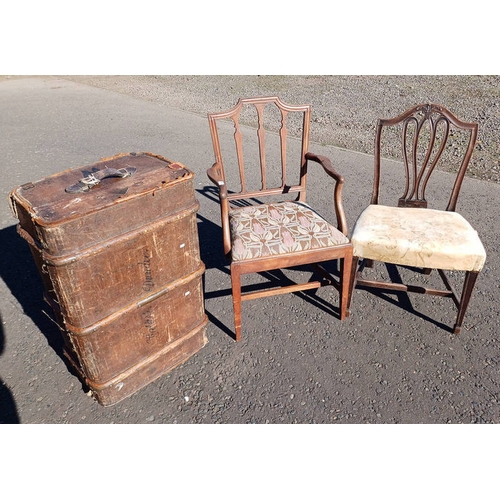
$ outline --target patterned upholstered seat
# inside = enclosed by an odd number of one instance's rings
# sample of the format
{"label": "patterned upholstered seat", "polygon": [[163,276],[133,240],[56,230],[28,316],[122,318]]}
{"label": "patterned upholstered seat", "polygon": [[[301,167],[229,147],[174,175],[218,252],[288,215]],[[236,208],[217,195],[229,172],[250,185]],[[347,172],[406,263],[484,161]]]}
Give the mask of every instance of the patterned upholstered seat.
{"label": "patterned upholstered seat", "polygon": [[348,238],[336,228],[329,223],[310,207],[304,203],[294,202],[283,202],[232,209],[229,214],[232,248],[231,259],[236,261],[288,254],[341,245],[350,243]]}

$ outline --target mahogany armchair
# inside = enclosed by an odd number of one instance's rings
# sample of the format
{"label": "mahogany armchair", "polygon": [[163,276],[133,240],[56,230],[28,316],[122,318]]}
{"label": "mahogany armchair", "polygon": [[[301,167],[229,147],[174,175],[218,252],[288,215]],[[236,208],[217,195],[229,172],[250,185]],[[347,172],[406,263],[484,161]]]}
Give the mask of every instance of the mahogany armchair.
{"label": "mahogany armchair", "polygon": [[[333,168],[328,158],[308,152],[311,105],[294,106],[283,103],[277,96],[239,99],[235,107],[227,111],[208,115],[216,163],[206,171],[209,178],[217,187],[220,204],[224,252],[230,263],[236,341],[241,340],[241,301],[332,285],[339,290],[340,297],[340,320],[348,316],[347,306],[352,255],[352,246],[347,236],[347,226],[341,197],[344,180]],[[242,291],[242,275],[318,263],[340,259],[340,275],[338,279],[319,265],[321,279],[304,283],[284,284],[262,290]],[[315,210],[306,203],[306,181],[309,162],[318,163],[335,182],[333,201],[337,220],[337,228],[329,223]],[[222,148],[222,134],[218,134],[221,126],[227,131],[234,131],[234,141]],[[294,141],[287,141],[290,129],[300,135],[301,143],[292,159]],[[242,117],[254,116],[257,126],[256,131],[242,125]],[[263,123],[274,119],[275,131],[270,131]],[[265,147],[274,141],[276,148]]]}
{"label": "mahogany armchair", "polygon": [[[379,120],[376,128],[374,181],[371,203],[360,215],[353,229],[351,238],[354,253],[349,304],[355,287],[381,288],[384,292],[414,292],[452,298],[458,310],[453,330],[456,335],[460,332],[472,291],[478,275],[486,260],[486,253],[478,234],[466,219],[455,211],[462,183],[477,140],[478,123],[465,123],[443,107],[435,104],[423,104],[411,108],[395,118]],[[382,155],[383,149],[383,138],[392,140],[400,145],[404,172],[400,195],[396,207],[393,203],[381,202]],[[395,280],[367,279],[364,268],[373,268],[376,261],[383,262],[428,275],[436,269],[445,287],[430,287],[425,281],[424,286],[402,283],[401,275]],[[429,208],[426,194],[428,190],[437,198],[443,191],[442,181],[437,187],[431,188],[429,181],[438,164],[445,170],[456,172],[456,177],[446,176],[452,180],[450,194],[443,197],[447,207]],[[461,296],[454,291],[449,271],[459,271],[458,276],[465,274]],[[397,195],[392,178],[389,183],[385,182],[385,197],[388,190]],[[395,162],[388,162],[386,173],[399,165]]]}

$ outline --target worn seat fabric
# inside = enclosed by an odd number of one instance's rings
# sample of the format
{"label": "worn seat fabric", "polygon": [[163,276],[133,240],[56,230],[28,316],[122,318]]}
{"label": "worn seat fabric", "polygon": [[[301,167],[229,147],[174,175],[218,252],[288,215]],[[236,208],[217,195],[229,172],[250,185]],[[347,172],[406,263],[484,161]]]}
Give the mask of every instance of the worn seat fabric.
{"label": "worn seat fabric", "polygon": [[352,239],[354,256],[395,264],[435,269],[470,271],[481,271],[486,258],[486,252],[477,232],[461,214],[431,209],[396,207],[380,205],[369,205],[361,214],[354,228]]}

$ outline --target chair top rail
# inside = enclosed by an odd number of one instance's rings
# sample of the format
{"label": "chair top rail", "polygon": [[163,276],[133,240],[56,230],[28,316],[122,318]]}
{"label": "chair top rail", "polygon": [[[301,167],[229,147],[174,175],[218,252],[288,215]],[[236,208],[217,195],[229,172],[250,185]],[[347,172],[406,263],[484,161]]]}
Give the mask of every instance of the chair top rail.
{"label": "chair top rail", "polygon": [[[257,133],[259,156],[262,195],[278,193],[277,188],[282,193],[290,192],[292,187],[287,185],[287,149],[286,142],[288,134],[287,123],[287,117],[290,112],[297,113],[303,113],[300,183],[301,188],[292,190],[305,190],[305,158],[309,145],[309,128],[311,105],[290,105],[283,102],[279,97],[271,96],[267,97],[240,98],[234,107],[227,111],[208,114],[216,162],[221,166],[225,182],[225,177],[222,154],[217,125],[217,120],[232,119],[234,126],[234,136],[241,189],[239,197],[254,197],[254,191],[248,192],[245,174],[245,162],[243,154],[243,136],[240,124],[240,114],[245,105],[253,105],[257,113]],[[269,187],[267,177],[266,152],[266,132],[264,126],[264,108],[269,104],[274,104],[279,110],[281,114],[281,123],[279,131],[280,145],[279,152],[281,160],[281,184],[277,187]]]}

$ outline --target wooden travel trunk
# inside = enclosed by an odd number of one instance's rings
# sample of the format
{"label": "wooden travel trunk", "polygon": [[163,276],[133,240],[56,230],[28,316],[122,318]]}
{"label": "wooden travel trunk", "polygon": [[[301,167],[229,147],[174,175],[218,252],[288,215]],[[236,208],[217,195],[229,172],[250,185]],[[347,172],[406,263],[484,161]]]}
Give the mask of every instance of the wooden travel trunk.
{"label": "wooden travel trunk", "polygon": [[62,329],[65,342],[65,353],[98,402],[106,406],[120,401],[187,359],[206,344],[206,318],[203,302],[202,276],[205,268],[200,259],[196,215],[199,205],[194,195],[193,174],[183,165],[149,153],[132,153],[117,155],[89,166],[69,170],[14,189],[10,195],[12,209],[19,220],[18,232],[28,243],[45,286],[45,297]]}

